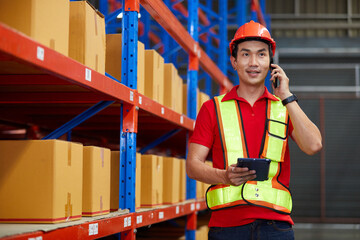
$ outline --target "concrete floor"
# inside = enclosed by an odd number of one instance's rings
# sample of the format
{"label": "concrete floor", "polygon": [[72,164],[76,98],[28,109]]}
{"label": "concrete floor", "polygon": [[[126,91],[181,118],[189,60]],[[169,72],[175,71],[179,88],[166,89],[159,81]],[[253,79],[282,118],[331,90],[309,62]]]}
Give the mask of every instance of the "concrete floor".
{"label": "concrete floor", "polygon": [[299,223],[295,223],[294,227],[293,227],[295,235],[295,240],[360,240],[360,224],[319,224]]}

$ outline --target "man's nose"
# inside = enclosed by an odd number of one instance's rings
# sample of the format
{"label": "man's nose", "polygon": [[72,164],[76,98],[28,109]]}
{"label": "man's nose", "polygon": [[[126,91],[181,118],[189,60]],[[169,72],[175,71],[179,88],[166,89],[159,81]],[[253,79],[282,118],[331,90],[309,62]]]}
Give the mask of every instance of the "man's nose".
{"label": "man's nose", "polygon": [[249,65],[252,66],[258,66],[258,62],[256,56],[255,57],[254,55],[250,57]]}

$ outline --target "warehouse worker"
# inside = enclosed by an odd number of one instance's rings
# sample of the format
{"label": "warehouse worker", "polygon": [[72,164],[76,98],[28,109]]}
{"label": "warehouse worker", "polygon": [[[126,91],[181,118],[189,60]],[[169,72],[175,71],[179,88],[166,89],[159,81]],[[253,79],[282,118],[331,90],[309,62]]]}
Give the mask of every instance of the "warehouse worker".
{"label": "warehouse worker", "polygon": [[[322,139],[319,129],[315,126],[298,105],[296,96],[289,91],[289,79],[280,65],[271,64],[277,45],[265,27],[258,23],[252,21],[245,24],[239,28],[230,44],[231,58],[231,63],[239,78],[239,85],[234,87],[229,93],[217,97],[204,103],[198,114],[194,131],[190,143],[187,160],[187,173],[189,177],[213,185],[207,190],[206,197],[208,206],[212,211],[209,227],[209,240],[220,239],[294,239],[294,234],[292,228],[293,222],[290,216],[292,208],[292,201],[289,188],[290,172],[290,161],[288,143],[289,135],[294,140],[303,152],[310,155],[314,154],[322,148]],[[268,180],[262,181],[252,181],[256,176],[256,172],[247,168],[237,167],[237,158],[266,158],[271,160]],[[278,87],[274,88],[274,95],[270,94],[268,90],[264,85],[265,79],[271,67],[271,82],[279,81]],[[205,164],[211,149],[213,168]]]}

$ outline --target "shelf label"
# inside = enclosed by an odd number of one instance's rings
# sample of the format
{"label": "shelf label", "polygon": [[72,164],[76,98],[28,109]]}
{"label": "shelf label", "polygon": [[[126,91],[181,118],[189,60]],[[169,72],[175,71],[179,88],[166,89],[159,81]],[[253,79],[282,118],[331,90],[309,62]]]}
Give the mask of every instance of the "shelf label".
{"label": "shelf label", "polygon": [[29,240],[43,240],[42,236],[37,236],[39,237],[29,238],[27,239]]}
{"label": "shelf label", "polygon": [[180,210],[179,212],[179,206],[176,206],[176,214],[179,214]]}
{"label": "shelf label", "polygon": [[142,223],[142,215],[141,215],[137,216],[136,224],[137,223],[138,224]]}
{"label": "shelf label", "polygon": [[191,205],[191,211],[194,211],[195,209],[195,204],[193,202]]}
{"label": "shelf label", "polygon": [[198,49],[197,55],[199,59],[200,57],[201,59],[201,49]]}
{"label": "shelf label", "polygon": [[184,119],[183,116],[180,116],[180,123],[183,124],[184,123]]}
{"label": "shelf label", "polygon": [[85,68],[85,80],[86,80],[90,82],[91,82],[91,70],[87,68]]}
{"label": "shelf label", "polygon": [[134,99],[134,95],[133,91],[130,91],[130,101],[133,101]]}
{"label": "shelf label", "polygon": [[98,233],[98,223],[93,223],[95,224],[89,224],[89,236],[93,235],[97,235]]}
{"label": "shelf label", "polygon": [[159,219],[163,219],[164,217],[164,212],[159,212]]}
{"label": "shelf label", "polygon": [[161,114],[164,114],[165,112],[165,111],[164,107],[161,107]]}
{"label": "shelf label", "polygon": [[139,96],[139,103],[141,106],[142,102],[142,98],[143,97]]}
{"label": "shelf label", "polygon": [[125,217],[124,220],[124,227],[130,227],[131,225],[131,217]]}
{"label": "shelf label", "polygon": [[44,61],[44,55],[45,53],[44,48],[43,48],[39,46],[37,46],[37,59],[40,59],[38,60]]}

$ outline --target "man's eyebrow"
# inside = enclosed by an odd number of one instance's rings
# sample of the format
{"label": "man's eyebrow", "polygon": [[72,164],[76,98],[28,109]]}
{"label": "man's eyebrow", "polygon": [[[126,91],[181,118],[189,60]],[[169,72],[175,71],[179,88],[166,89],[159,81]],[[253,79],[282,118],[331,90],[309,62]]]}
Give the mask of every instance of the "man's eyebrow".
{"label": "man's eyebrow", "polygon": [[[239,51],[251,52],[251,50],[249,49],[243,48]],[[267,50],[268,49],[264,48],[257,51],[258,52],[264,52],[265,51],[266,53]]]}
{"label": "man's eyebrow", "polygon": [[265,48],[258,50],[258,52],[267,52],[267,49]]}

